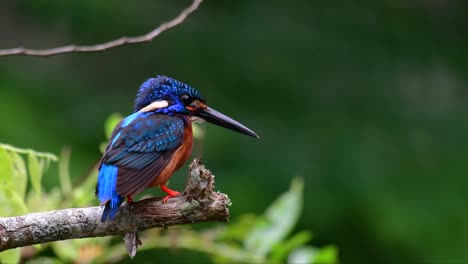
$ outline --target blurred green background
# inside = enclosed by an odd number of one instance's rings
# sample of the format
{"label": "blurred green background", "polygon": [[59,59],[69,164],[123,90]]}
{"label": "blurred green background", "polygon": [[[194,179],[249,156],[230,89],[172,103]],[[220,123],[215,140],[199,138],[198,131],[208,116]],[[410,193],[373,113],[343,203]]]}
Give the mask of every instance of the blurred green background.
{"label": "blurred green background", "polygon": [[[112,112],[131,113],[136,90],[144,80],[157,74],[168,75],[196,87],[213,107],[249,126],[262,137],[256,140],[210,125],[206,125],[206,138],[196,151],[215,174],[217,188],[229,195],[233,202],[231,209],[232,218],[248,212],[261,213],[274,198],[287,189],[293,177],[300,176],[305,180],[305,208],[298,229],[313,229],[315,245],[336,244],[343,263],[468,262],[468,212],[465,208],[468,165],[468,89],[468,33],[467,2],[419,0],[407,1],[246,1],[207,0],[184,24],[163,34],[152,42],[117,48],[100,53],[59,55],[52,58],[16,57],[0,57],[0,142],[56,153],[65,145],[71,146],[73,153],[71,164],[72,176],[76,178],[87,173],[100,156],[98,145],[104,139],[103,122]],[[146,33],[160,23],[176,16],[191,1],[101,1],[22,0],[0,2],[0,48],[23,46],[34,48],[49,48],[69,44],[94,44],[127,35],[132,36]],[[187,178],[182,170],[171,181],[172,188],[182,189]],[[58,184],[45,178],[45,184],[50,187]]]}

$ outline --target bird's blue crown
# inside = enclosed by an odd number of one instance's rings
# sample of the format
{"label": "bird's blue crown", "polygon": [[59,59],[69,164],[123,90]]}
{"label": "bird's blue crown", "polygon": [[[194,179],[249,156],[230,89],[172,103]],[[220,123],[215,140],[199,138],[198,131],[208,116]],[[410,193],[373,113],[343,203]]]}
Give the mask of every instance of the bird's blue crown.
{"label": "bird's blue crown", "polygon": [[139,88],[135,102],[134,111],[136,112],[155,101],[162,100],[167,100],[171,105],[163,111],[170,114],[175,112],[182,113],[187,111],[182,102],[181,97],[186,94],[191,100],[196,99],[203,102],[205,101],[196,89],[188,85],[169,77],[159,75],[155,78],[151,78],[145,81]]}

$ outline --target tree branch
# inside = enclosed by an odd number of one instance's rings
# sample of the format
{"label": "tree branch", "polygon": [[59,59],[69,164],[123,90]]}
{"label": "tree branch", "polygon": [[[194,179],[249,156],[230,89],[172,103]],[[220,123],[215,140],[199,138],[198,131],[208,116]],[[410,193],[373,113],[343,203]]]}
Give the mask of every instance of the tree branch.
{"label": "tree branch", "polygon": [[197,9],[203,0],[194,0],[190,6],[185,9],[174,19],[164,23],[150,32],[144,35],[133,37],[126,37],[126,36],[107,42],[99,44],[87,46],[71,45],[49,49],[39,50],[41,49],[29,49],[22,47],[0,50],[0,56],[24,55],[33,56],[46,57],[60,54],[76,52],[97,52],[128,44],[132,44],[152,41],[157,36],[163,32],[180,24],[192,13]]}
{"label": "tree branch", "polygon": [[164,205],[161,198],[152,198],[141,200],[130,205],[126,204],[122,206],[115,220],[102,223],[101,218],[103,207],[75,208],[59,210],[41,213],[33,213],[23,216],[0,218],[0,251],[18,247],[61,240],[91,237],[98,237],[116,235],[123,235],[131,258],[135,255],[136,249],[141,243],[138,237],[137,232],[152,228],[210,221],[228,221],[229,213],[227,206],[231,204],[227,195],[214,191],[214,176],[205,168],[200,159],[195,159],[190,166],[189,180],[185,190],[182,195],[170,199]]}

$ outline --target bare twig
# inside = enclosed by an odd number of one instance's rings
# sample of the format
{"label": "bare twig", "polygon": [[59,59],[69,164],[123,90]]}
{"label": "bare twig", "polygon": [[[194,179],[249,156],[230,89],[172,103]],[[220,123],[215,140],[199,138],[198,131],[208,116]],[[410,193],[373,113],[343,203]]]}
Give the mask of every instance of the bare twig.
{"label": "bare twig", "polygon": [[126,37],[126,36],[107,42],[99,44],[87,46],[71,45],[49,49],[42,50],[38,49],[29,49],[22,47],[0,50],[0,56],[24,55],[33,56],[46,57],[60,54],[76,52],[97,52],[128,44],[132,44],[152,41],[157,36],[163,32],[180,24],[193,12],[197,9],[203,0],[194,0],[190,6],[185,9],[175,18],[162,24],[150,32],[144,35],[133,37]]}
{"label": "bare twig", "polygon": [[73,208],[40,213],[34,213],[22,216],[4,218],[0,218],[0,251],[18,247],[55,241],[79,238],[123,235],[130,256],[134,257],[137,247],[142,244],[138,237],[138,232],[151,228],[211,221],[228,221],[229,213],[227,207],[230,203],[229,198],[224,194],[214,191],[214,176],[207,170],[199,159],[195,159],[190,166],[190,172],[188,184],[182,196],[172,198],[164,205],[161,198],[152,198],[133,203],[131,206],[126,205],[122,206],[115,220],[102,223],[101,218],[103,207]]}

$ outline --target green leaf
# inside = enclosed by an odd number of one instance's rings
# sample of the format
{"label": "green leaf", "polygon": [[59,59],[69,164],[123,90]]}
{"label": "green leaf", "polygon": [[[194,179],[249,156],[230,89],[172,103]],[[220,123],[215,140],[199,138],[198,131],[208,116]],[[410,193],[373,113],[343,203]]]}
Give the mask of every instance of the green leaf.
{"label": "green leaf", "polygon": [[220,240],[232,240],[242,242],[246,236],[252,229],[257,220],[257,217],[253,214],[246,214],[239,217],[234,221],[225,227],[225,228],[218,238]]}
{"label": "green leaf", "polygon": [[106,119],[105,124],[105,133],[106,139],[110,139],[110,138],[115,127],[123,118],[121,114],[117,113],[113,113]]}
{"label": "green leaf", "polygon": [[62,191],[63,194],[68,194],[72,191],[72,187],[71,182],[69,171],[69,160],[70,162],[71,151],[69,147],[64,147],[62,150],[60,158],[59,167],[59,178]]}
{"label": "green leaf", "polygon": [[0,146],[0,185],[3,186],[9,186],[7,187],[13,186],[13,182],[12,177],[13,179],[14,169],[12,163],[11,157],[8,153],[4,148]]}
{"label": "green leaf", "polygon": [[288,263],[302,263],[300,264],[314,263],[315,258],[318,250],[316,248],[310,247],[300,247],[293,251],[288,257]]}
{"label": "green leaf", "polygon": [[28,211],[27,206],[26,208],[25,200],[19,196],[19,195],[15,190],[11,189],[5,189],[4,192],[7,196],[8,197],[9,205],[12,210],[10,216],[15,215],[19,215],[26,214]]}
{"label": "green leaf", "polygon": [[27,212],[27,208],[24,201],[15,190],[7,186],[0,186],[0,204],[2,204],[2,206],[0,206],[0,215],[6,217],[11,216],[15,216],[28,213]]}
{"label": "green leaf", "polygon": [[34,150],[30,149],[26,149],[14,147],[10,145],[6,144],[0,143],[0,148],[5,149],[3,150],[14,152],[20,154],[28,154],[32,153],[39,158],[42,158],[46,160],[53,161],[57,161],[58,159],[55,155],[50,153],[44,152],[38,152]]}
{"label": "green leaf", "polygon": [[14,248],[16,249],[11,249],[1,252],[0,253],[0,262],[3,263],[7,264],[8,263],[19,263],[21,256],[21,252],[20,248]]}
{"label": "green leaf", "polygon": [[14,152],[10,152],[11,159],[13,163],[14,174],[13,175],[15,184],[13,185],[13,189],[16,191],[20,198],[20,199],[24,200],[25,198],[26,191],[27,185],[27,175],[26,166],[24,161],[22,157],[18,154]]}
{"label": "green leaf", "polygon": [[35,156],[33,152],[28,153],[28,168],[32,187],[38,198],[42,197],[41,196],[41,187],[42,189],[41,183],[43,171],[43,165],[41,161]]}
{"label": "green leaf", "polygon": [[48,194],[37,198],[37,194],[34,192],[29,192],[27,195],[26,201],[27,207],[30,211],[47,211],[55,209],[59,209],[59,208],[64,205],[61,204],[64,200],[60,190],[59,188],[55,188],[51,190],[47,193]]}
{"label": "green leaf", "polygon": [[307,263],[328,264],[338,263],[338,249],[334,246],[328,246],[318,249],[313,247],[307,246],[298,248],[291,253],[288,257],[288,263]]}
{"label": "green leaf", "polygon": [[320,249],[315,258],[314,263],[320,264],[323,263],[337,263],[338,261],[338,250],[336,246],[330,245],[331,246],[326,246]]}
{"label": "green leaf", "polygon": [[72,197],[72,202],[71,206],[76,207],[82,207],[91,205],[96,203],[96,199],[94,195],[90,195],[90,190],[94,190],[94,189],[96,185],[97,174],[97,170],[94,169],[79,186],[75,186]]}
{"label": "green leaf", "polygon": [[5,150],[4,148],[0,147],[0,200],[2,205],[0,210],[3,216],[8,216],[19,215],[27,213],[27,209],[24,201],[27,183],[26,168],[23,160],[17,153]]}
{"label": "green leaf", "polygon": [[[14,157],[15,153],[14,152],[11,156],[4,148],[0,146],[0,204],[2,204],[0,211],[2,216],[9,216],[18,215],[26,213],[26,207],[24,204],[24,197],[19,196],[21,191],[24,194],[26,186],[21,179],[22,175],[18,175],[19,177],[18,182],[16,182],[16,173],[21,171],[21,162],[15,161],[16,157]],[[19,170],[15,170],[16,166]]]}
{"label": "green leaf", "polygon": [[64,262],[59,259],[55,257],[38,256],[40,257],[35,256],[34,258],[26,260],[24,263],[29,264],[63,264]]}
{"label": "green leaf", "polygon": [[312,234],[308,231],[303,231],[298,233],[297,233],[292,237],[286,241],[277,244],[273,247],[271,257],[269,258],[269,262],[274,263],[283,263],[288,254],[297,248],[304,245],[312,239]]}
{"label": "green leaf", "polygon": [[74,245],[72,240],[63,240],[65,241],[60,241],[55,243],[51,243],[51,246],[54,252],[62,261],[71,262],[78,259],[78,249],[79,248]]}
{"label": "green leaf", "polygon": [[302,208],[303,203],[302,199],[303,193],[303,181],[300,179],[295,179],[292,183],[289,191],[281,195],[266,211],[264,217],[259,218],[254,228],[246,237],[244,241],[244,247],[255,255],[265,257],[271,250],[273,246],[283,240],[290,232],[298,221]]}
{"label": "green leaf", "polygon": [[33,247],[33,248],[39,251],[40,250],[42,249],[42,244],[35,244],[31,246]]}
{"label": "green leaf", "polygon": [[0,185],[0,204],[2,204],[2,206],[0,206],[0,215],[3,216],[10,216],[14,214],[13,209],[11,204],[9,195],[8,193],[9,187],[7,186]]}

